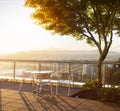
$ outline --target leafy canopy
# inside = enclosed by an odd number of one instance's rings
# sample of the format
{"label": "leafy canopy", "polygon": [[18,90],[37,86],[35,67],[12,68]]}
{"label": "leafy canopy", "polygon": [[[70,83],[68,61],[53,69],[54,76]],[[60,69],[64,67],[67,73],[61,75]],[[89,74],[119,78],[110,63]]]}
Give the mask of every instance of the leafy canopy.
{"label": "leafy canopy", "polygon": [[112,42],[113,31],[120,36],[120,0],[26,0],[26,6],[31,7],[35,9],[35,11],[32,15],[33,18],[37,20],[36,23],[43,26],[45,29],[50,30],[54,33],[58,33],[62,35],[71,35],[77,39],[79,40],[86,39],[88,43],[92,45],[97,45],[95,46],[99,47],[101,46],[101,42],[104,41],[105,45],[111,45],[108,43]]}

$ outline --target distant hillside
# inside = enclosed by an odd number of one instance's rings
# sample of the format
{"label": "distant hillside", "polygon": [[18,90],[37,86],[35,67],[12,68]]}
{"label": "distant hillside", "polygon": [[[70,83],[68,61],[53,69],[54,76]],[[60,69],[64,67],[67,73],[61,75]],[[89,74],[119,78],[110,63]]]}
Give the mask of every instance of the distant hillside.
{"label": "distant hillside", "polygon": [[[0,59],[28,59],[43,60],[97,60],[99,56],[97,51],[41,51],[37,50],[39,51],[32,51],[20,52],[9,54],[2,54],[0,55]],[[107,57],[106,60],[113,60],[111,61],[115,60],[115,61],[119,59],[120,57],[120,53],[116,52],[110,52]]]}

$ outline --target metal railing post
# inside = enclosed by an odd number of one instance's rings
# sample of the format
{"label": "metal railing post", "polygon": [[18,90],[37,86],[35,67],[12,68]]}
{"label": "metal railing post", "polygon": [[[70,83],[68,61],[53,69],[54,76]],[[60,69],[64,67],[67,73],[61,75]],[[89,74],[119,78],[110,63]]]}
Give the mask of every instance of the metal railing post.
{"label": "metal railing post", "polygon": [[13,81],[15,81],[16,71],[16,61],[13,61]]}

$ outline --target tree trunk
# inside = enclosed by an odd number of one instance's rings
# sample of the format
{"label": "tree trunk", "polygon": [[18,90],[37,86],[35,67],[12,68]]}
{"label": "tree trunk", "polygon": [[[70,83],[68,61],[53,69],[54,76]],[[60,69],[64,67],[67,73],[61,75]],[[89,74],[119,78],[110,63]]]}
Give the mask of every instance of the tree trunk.
{"label": "tree trunk", "polygon": [[99,85],[98,87],[102,87],[102,66],[103,60],[99,59],[99,60],[97,64],[97,75],[98,73],[97,78]]}

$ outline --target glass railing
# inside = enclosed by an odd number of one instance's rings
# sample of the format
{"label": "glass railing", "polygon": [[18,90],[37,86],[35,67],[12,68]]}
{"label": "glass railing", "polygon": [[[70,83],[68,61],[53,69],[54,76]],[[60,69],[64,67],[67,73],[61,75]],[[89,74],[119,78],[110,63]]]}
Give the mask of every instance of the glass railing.
{"label": "glass railing", "polygon": [[[31,71],[47,71],[52,70],[53,73],[58,73],[58,72],[62,73],[63,77],[64,80],[68,80],[67,75],[70,74],[73,76],[74,80],[74,82],[79,83],[84,83],[89,81],[96,80],[97,78],[97,61],[79,61],[73,60],[69,61],[61,60],[42,60],[44,61],[38,60],[15,60],[11,59],[13,60],[0,60],[0,79],[2,80],[7,79],[13,81],[17,81],[21,80],[23,76],[22,73],[25,68],[26,68]],[[117,63],[116,61],[114,62],[106,61],[108,62],[104,62],[102,66],[102,79],[104,84],[120,84],[120,80],[118,78],[120,71],[120,64],[119,60]],[[28,75],[28,80],[32,80],[29,77]]]}

